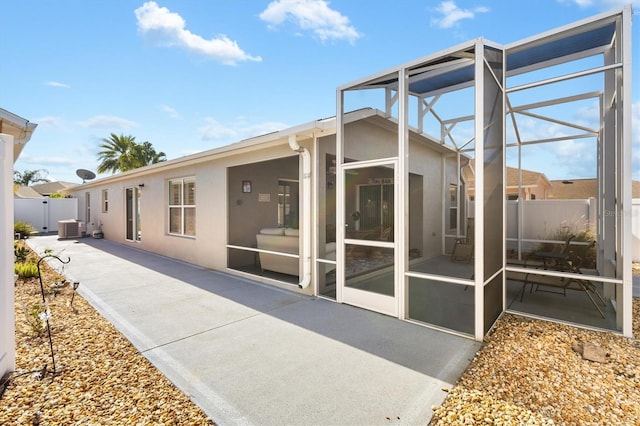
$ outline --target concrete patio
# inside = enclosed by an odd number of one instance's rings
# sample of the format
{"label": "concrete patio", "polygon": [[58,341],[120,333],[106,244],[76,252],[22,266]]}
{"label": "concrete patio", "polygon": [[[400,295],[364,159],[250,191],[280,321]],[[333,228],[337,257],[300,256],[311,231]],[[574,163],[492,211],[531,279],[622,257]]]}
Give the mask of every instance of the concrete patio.
{"label": "concrete patio", "polygon": [[[431,416],[431,406],[440,404],[446,395],[442,388],[450,388],[460,376],[480,346],[478,342],[440,332],[365,310],[266,286],[226,274],[205,269],[108,241],[88,238],[59,240],[55,234],[30,238],[27,243],[41,255],[48,248],[64,260],[71,259],[62,272],[69,278],[80,282],[79,292],[111,322],[161,371],[219,424],[304,425],[350,425],[427,424]],[[54,259],[50,264],[59,269],[61,264]]]}

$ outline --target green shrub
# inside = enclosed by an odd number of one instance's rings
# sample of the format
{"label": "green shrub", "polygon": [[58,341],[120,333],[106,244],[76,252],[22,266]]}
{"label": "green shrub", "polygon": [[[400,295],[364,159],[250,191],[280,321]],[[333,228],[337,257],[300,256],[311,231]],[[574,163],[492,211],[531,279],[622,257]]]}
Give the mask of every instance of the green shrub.
{"label": "green shrub", "polygon": [[37,264],[33,262],[16,262],[14,265],[14,273],[20,277],[25,278],[38,277],[38,271]]}
{"label": "green shrub", "polygon": [[15,222],[14,223],[14,234],[18,235],[19,234],[21,239],[22,238],[27,238],[31,236],[32,234],[36,232],[36,230],[30,223],[23,221],[17,221]]}
{"label": "green shrub", "polygon": [[40,302],[37,302],[28,307],[25,306],[25,314],[26,320],[30,328],[33,335],[37,336],[41,334],[44,330],[46,326],[46,321],[50,316],[47,306],[43,306]]}
{"label": "green shrub", "polygon": [[[596,264],[596,253],[597,249],[595,244],[588,244],[595,242],[596,238],[593,228],[590,224],[583,220],[572,223],[564,222],[561,227],[548,237],[549,240],[566,241],[572,235],[574,236],[571,241],[569,251],[582,259],[581,267],[589,269],[595,268]],[[541,251],[553,251],[553,247],[558,248],[558,244],[546,243],[542,243],[539,249]],[[586,243],[584,244],[575,244],[577,243]]]}
{"label": "green shrub", "polygon": [[25,262],[30,252],[30,251],[27,247],[16,245],[14,243],[14,252],[15,260],[18,262]]}

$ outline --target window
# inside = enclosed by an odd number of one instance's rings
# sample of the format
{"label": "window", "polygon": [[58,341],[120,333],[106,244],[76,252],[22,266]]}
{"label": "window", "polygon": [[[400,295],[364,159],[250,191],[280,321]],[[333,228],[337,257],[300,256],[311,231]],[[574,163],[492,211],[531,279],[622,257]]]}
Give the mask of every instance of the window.
{"label": "window", "polygon": [[194,177],[169,180],[169,233],[178,235],[195,236],[195,215],[196,209],[195,205],[196,195],[196,183]]}
{"label": "window", "polygon": [[452,231],[457,230],[458,226],[457,225],[458,221],[457,190],[458,189],[456,184],[450,184],[449,191],[449,229]]}
{"label": "window", "polygon": [[378,228],[383,229],[388,228],[393,226],[394,218],[394,187],[392,183],[390,184],[366,184],[358,186],[358,200],[359,210],[355,216],[351,218],[358,221],[358,229],[364,231]]}
{"label": "window", "polygon": [[85,195],[85,208],[86,206],[85,215],[85,223],[88,224],[91,222],[91,201],[90,192],[86,192]]}
{"label": "window", "polygon": [[108,212],[108,191],[109,190],[105,189],[103,190],[102,191],[102,212],[104,213]]}
{"label": "window", "polygon": [[299,185],[297,181],[279,180],[278,185],[278,226],[288,228],[298,228],[299,224],[298,212],[299,196]]}

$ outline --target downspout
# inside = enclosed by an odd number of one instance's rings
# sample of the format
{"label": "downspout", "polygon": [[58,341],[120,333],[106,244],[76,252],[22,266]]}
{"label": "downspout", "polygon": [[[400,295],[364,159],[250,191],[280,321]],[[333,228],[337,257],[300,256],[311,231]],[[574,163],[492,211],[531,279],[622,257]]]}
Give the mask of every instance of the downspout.
{"label": "downspout", "polygon": [[306,288],[311,282],[311,158],[308,149],[302,147],[297,143],[295,134],[288,137],[289,146],[292,150],[299,153],[302,159],[303,176],[302,177],[302,203],[300,217],[302,218],[301,222],[300,235],[302,242],[302,278],[298,285],[301,289]]}

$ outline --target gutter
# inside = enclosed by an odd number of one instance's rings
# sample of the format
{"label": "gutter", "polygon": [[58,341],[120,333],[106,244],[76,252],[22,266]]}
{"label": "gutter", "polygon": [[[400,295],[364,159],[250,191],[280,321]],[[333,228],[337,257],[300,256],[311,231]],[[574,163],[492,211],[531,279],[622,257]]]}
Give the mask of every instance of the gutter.
{"label": "gutter", "polygon": [[309,151],[297,143],[295,134],[291,134],[288,138],[289,145],[292,150],[299,153],[302,159],[303,174],[302,191],[302,203],[300,216],[302,219],[300,235],[302,243],[302,255],[303,267],[302,278],[298,285],[299,288],[304,289],[311,283],[311,160]]}

